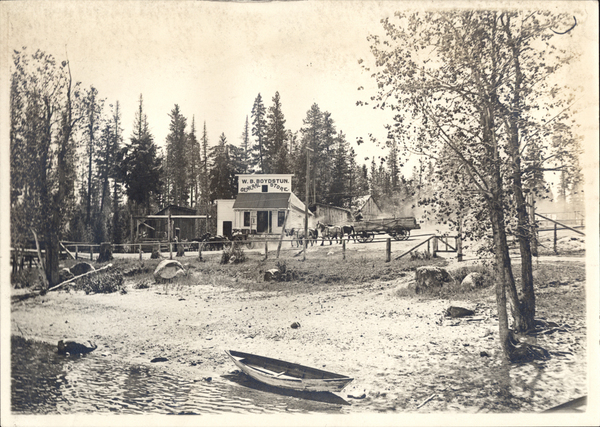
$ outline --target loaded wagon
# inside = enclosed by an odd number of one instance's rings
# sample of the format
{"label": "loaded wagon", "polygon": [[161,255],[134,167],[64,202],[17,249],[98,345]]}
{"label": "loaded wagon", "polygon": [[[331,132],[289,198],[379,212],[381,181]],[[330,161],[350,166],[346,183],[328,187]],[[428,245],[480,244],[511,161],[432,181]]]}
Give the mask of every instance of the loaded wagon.
{"label": "loaded wagon", "polygon": [[359,242],[364,243],[372,241],[375,234],[388,234],[396,240],[407,240],[410,235],[410,230],[420,228],[420,226],[417,222],[415,217],[401,217],[399,218],[387,218],[357,221],[352,223],[354,230],[355,237]]}

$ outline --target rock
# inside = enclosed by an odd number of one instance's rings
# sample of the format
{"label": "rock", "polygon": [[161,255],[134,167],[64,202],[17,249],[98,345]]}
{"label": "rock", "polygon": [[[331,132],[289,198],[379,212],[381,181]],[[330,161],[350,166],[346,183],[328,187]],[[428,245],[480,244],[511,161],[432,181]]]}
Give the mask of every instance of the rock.
{"label": "rock", "polygon": [[96,349],[97,345],[89,341],[84,344],[79,343],[75,341],[69,340],[65,341],[61,340],[58,343],[58,354],[85,354],[90,352]]}
{"label": "rock", "polygon": [[78,276],[88,272],[96,269],[90,264],[86,262],[79,262],[71,267],[70,270],[71,272],[74,276]]}
{"label": "rock", "polygon": [[490,357],[490,356],[487,352],[483,351],[480,352],[480,357]]}
{"label": "rock", "polygon": [[64,268],[59,271],[59,283],[70,279],[74,277],[74,275],[70,270],[69,268]]}
{"label": "rock", "polygon": [[416,281],[415,290],[416,294],[425,292],[433,288],[440,287],[445,283],[452,281],[450,274],[444,269],[439,267],[425,266],[416,269],[415,277]]}
{"label": "rock", "polygon": [[295,323],[292,323],[290,327],[293,329],[296,329],[301,327],[301,325],[297,322],[293,322]]}
{"label": "rock", "polygon": [[153,363],[160,362],[165,362],[169,360],[165,357],[157,357],[153,359],[149,362]]}
{"label": "rock", "polygon": [[461,287],[465,288],[474,289],[482,287],[485,283],[483,274],[476,272],[472,272],[465,277],[461,283]]}
{"label": "rock", "polygon": [[267,270],[264,275],[264,279],[265,281],[278,280],[279,278],[280,273],[278,269],[269,269],[271,270]]}
{"label": "rock", "polygon": [[160,283],[166,280],[170,280],[177,277],[181,275],[185,275],[185,269],[179,261],[167,259],[160,262],[156,268],[154,272],[154,277],[156,282]]}
{"label": "rock", "polygon": [[457,307],[451,306],[445,312],[446,316],[448,316],[454,318],[470,316],[474,315],[474,311],[466,309],[461,307]]}

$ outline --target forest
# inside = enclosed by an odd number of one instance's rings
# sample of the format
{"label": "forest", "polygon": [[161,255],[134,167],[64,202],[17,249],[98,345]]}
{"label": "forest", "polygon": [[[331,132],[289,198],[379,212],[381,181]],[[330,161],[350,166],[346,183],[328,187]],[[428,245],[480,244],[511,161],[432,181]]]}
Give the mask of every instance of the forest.
{"label": "forest", "polygon": [[[118,244],[127,241],[130,217],[151,214],[171,204],[206,211],[216,199],[234,198],[237,193],[236,173],[293,173],[293,190],[301,200],[305,200],[306,147],[311,148],[309,201],[350,208],[357,197],[371,194],[382,208],[391,214],[399,214],[412,200],[417,182],[421,182],[426,163],[420,162],[421,168],[414,168],[410,180],[402,175],[398,148],[394,140],[386,141],[386,156],[373,157],[369,165],[360,163],[344,132],[336,128],[332,113],[323,110],[315,103],[308,109],[301,130],[287,129],[281,97],[277,91],[268,107],[260,92],[250,104],[249,115],[240,118],[240,134],[229,138],[222,132],[217,141],[208,141],[207,124],[185,115],[177,104],[164,116],[169,122],[169,134],[161,144],[152,136],[141,93],[130,136],[124,134],[119,100],[109,103],[93,85],[85,87],[71,76],[70,64],[42,51],[30,52],[26,48],[14,52],[11,82],[11,185],[12,247],[24,246],[33,239],[30,229],[44,230],[48,221],[54,221],[51,228],[58,231],[61,240],[96,243],[108,241]],[[49,218],[46,212],[56,212]]]}

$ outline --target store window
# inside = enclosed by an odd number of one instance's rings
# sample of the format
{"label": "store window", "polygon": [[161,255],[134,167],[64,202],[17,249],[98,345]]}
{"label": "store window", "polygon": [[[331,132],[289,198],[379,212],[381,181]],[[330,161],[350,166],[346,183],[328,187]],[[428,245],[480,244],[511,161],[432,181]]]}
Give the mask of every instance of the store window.
{"label": "store window", "polygon": [[285,217],[286,212],[284,211],[278,211],[278,218],[277,225],[278,227],[282,227],[284,225]]}
{"label": "store window", "polygon": [[244,212],[244,218],[243,223],[244,227],[249,227],[250,225],[250,212],[248,211],[246,212]]}
{"label": "store window", "polygon": [[262,192],[266,192],[264,193],[268,192],[268,185],[262,185]]}

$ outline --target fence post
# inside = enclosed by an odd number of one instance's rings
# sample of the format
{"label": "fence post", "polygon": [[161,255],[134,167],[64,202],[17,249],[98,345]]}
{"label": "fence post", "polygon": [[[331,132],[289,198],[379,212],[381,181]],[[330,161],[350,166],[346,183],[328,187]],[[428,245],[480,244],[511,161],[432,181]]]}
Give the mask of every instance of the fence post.
{"label": "fence post", "polygon": [[387,238],[386,241],[386,258],[385,262],[390,262],[391,260],[391,238]]}
{"label": "fence post", "polygon": [[141,262],[142,260],[142,246],[140,243],[139,248],[139,258]]}
{"label": "fence post", "polygon": [[93,247],[94,246],[90,245],[90,260],[94,261],[93,260]]}
{"label": "fence post", "polygon": [[78,258],[78,247],[76,244],[75,249],[75,253],[76,251],[75,256],[76,261]]}
{"label": "fence post", "polygon": [[555,222],[554,227],[553,245],[554,253],[556,254],[558,253],[557,248],[557,225]]}
{"label": "fence post", "polygon": [[347,259],[346,258],[346,240],[343,240],[343,245],[342,249],[343,255],[343,260]]}
{"label": "fence post", "polygon": [[432,240],[432,257],[435,258],[438,251],[438,238],[439,237],[435,236],[434,237]]}
{"label": "fence post", "polygon": [[202,242],[198,242],[198,258],[201,262],[203,260],[202,257],[202,247],[203,243]]}
{"label": "fence post", "polygon": [[268,243],[267,236],[265,233],[265,259],[269,258],[268,257]]}

